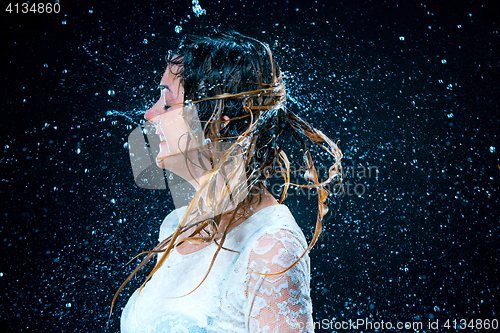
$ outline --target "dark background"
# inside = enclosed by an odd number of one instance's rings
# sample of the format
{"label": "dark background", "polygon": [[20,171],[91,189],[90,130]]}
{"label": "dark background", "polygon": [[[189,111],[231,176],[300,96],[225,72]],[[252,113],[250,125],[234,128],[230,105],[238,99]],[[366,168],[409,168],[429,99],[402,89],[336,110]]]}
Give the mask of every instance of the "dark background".
{"label": "dark background", "polygon": [[[164,66],[164,57],[184,33],[211,34],[217,29],[232,29],[270,43],[287,77],[291,109],[325,131],[344,150],[344,168],[377,167],[377,176],[346,174],[346,184],[358,184],[358,195],[349,194],[331,201],[323,236],[312,251],[312,295],[315,320],[421,321],[498,318],[499,274],[499,105],[500,15],[495,1],[227,1],[200,1],[207,14],[195,17],[190,0],[141,2],[121,1],[61,1],[61,14],[6,13],[3,2],[1,12],[2,120],[0,124],[1,197],[0,322],[8,332],[119,332],[119,315],[129,295],[142,281],[136,278],[122,293],[109,323],[108,316],[112,296],[134,265],[125,265],[132,256],[155,245],[159,224],[173,207],[167,191],[142,190],[134,184],[125,142],[157,95],[156,85]],[[287,202],[310,240],[315,213],[314,204],[303,205],[306,195],[292,192]]]}

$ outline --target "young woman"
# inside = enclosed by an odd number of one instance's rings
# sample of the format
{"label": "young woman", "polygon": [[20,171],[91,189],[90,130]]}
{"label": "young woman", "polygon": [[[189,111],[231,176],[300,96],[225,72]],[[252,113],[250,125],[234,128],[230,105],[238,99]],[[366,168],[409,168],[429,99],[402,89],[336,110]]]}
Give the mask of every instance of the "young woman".
{"label": "young woman", "polygon": [[[339,181],[341,153],[335,143],[286,108],[286,91],[280,70],[266,44],[237,33],[223,33],[210,37],[185,37],[176,54],[171,58],[160,83],[161,95],[157,103],[145,113],[145,119],[154,124],[161,141],[156,161],[158,166],[173,172],[191,184],[196,190],[188,205],[177,209],[167,216],[160,229],[159,243],[126,280],[120,289],[151,259],[157,256],[156,264],[144,283],[131,297],[123,311],[121,321],[121,332],[312,332],[313,328],[309,281],[310,273],[308,252],[320,235],[322,218],[326,213],[327,187],[331,181]],[[281,204],[290,185],[314,188],[318,195],[318,211],[315,234],[309,246],[287,207]],[[328,153],[331,163],[320,181],[314,162],[311,145]],[[265,186],[270,178],[283,177],[281,194],[276,199]],[[300,174],[302,181],[291,179]]]}

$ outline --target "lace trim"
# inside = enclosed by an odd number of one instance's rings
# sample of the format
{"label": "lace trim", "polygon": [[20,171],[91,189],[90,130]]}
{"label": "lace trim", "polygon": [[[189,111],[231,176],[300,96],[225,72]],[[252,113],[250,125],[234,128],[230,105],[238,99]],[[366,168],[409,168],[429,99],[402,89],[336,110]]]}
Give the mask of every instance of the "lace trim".
{"label": "lace trim", "polygon": [[249,271],[250,277],[247,288],[247,295],[251,301],[248,326],[251,332],[310,332],[312,328],[312,306],[310,296],[309,273],[310,269],[307,255],[288,271],[280,275],[264,276],[254,273],[277,273],[287,268],[302,255],[305,249],[298,237],[288,230],[280,230],[273,233],[266,234],[259,238],[249,257]]}

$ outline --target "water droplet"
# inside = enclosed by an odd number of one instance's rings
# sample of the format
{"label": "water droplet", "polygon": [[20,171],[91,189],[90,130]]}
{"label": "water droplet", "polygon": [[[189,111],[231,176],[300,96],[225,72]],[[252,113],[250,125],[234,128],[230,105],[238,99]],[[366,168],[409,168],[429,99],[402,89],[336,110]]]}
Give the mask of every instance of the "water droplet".
{"label": "water droplet", "polygon": [[202,9],[200,5],[198,0],[194,0],[192,1],[193,7],[193,12],[195,13],[196,17],[200,17],[198,16],[202,15],[206,14],[206,10]]}
{"label": "water droplet", "polygon": [[182,31],[182,27],[178,25],[175,27],[175,31],[176,33],[180,33]]}
{"label": "water droplet", "polygon": [[108,90],[108,95],[112,97],[116,96],[115,95],[115,91],[113,90]]}
{"label": "water droplet", "polygon": [[495,148],[494,146],[490,146],[489,149],[490,152],[493,153],[494,153],[496,149]]}

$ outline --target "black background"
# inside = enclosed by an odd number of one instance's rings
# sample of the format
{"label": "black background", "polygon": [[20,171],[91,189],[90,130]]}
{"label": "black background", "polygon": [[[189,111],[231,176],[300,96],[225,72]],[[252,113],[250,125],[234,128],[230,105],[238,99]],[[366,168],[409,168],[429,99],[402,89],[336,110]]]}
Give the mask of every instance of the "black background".
{"label": "black background", "polygon": [[[142,281],[137,278],[123,291],[109,323],[108,314],[112,296],[133,266],[125,264],[132,256],[155,245],[159,224],[173,207],[167,191],[144,190],[135,186],[125,144],[130,133],[139,123],[143,113],[157,97],[156,85],[169,49],[174,49],[184,33],[211,34],[216,29],[232,29],[270,43],[287,77],[291,109],[325,131],[344,151],[344,168],[378,167],[378,176],[346,174],[346,183],[359,184],[357,193],[332,200],[322,237],[311,253],[312,273],[311,285],[315,320],[354,320],[368,318],[374,322],[423,321],[498,318],[499,266],[499,106],[500,14],[494,1],[276,1],[200,1],[207,14],[196,17],[190,1],[113,2],[61,1],[61,14],[8,13],[1,7],[2,120],[0,124],[0,180],[2,200],[0,275],[1,300],[0,320],[8,332],[119,332],[119,315],[129,295]],[[287,202],[310,240],[315,212],[313,204],[304,205],[305,193],[292,193]]]}

